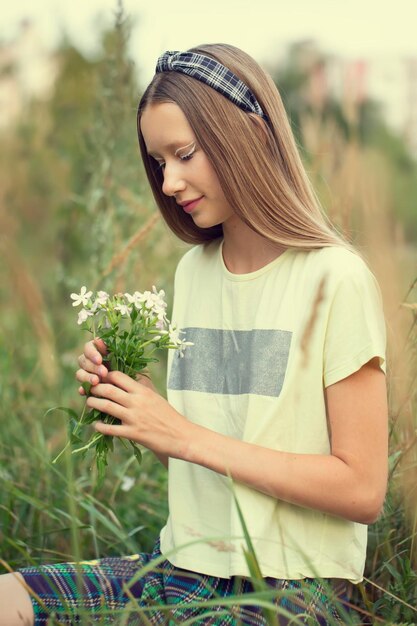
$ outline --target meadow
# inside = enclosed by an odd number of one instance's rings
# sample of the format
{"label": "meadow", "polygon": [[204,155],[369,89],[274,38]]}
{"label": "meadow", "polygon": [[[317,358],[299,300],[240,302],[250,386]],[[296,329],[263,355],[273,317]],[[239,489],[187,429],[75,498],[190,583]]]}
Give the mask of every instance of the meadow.
{"label": "meadow", "polygon": [[[189,247],[175,239],[159,217],[141,166],[135,133],[135,108],[140,90],[126,52],[129,33],[128,22],[120,15],[114,29],[103,35],[103,54],[95,61],[87,60],[67,42],[57,52],[60,71],[54,92],[48,100],[27,102],[24,117],[11,129],[3,132],[0,148],[0,298],[1,306],[0,329],[0,572],[27,565],[150,551],[167,514],[165,469],[145,450],[140,468],[129,450],[117,445],[110,461],[103,486],[96,488],[96,472],[90,455],[83,459],[66,454],[58,464],[51,463],[68,438],[68,415],[57,407],[69,407],[78,412],[83,408],[74,375],[82,345],[89,338],[80,331],[69,295],[83,286],[117,292],[149,289],[153,285],[165,290],[170,304],[176,262]],[[357,246],[380,281],[388,330],[388,379],[390,431],[390,478],[385,507],[380,519],[370,527],[366,577],[350,601],[361,609],[364,624],[417,624],[417,358],[417,164],[400,139],[390,134],[379,118],[370,132],[370,122],[359,105],[341,108],[345,121],[306,106],[298,115],[296,128],[305,165],[322,203],[334,223]],[[149,369],[160,394],[165,395],[165,356]],[[265,603],[269,623],[278,623],[279,615],[270,610],[270,596],[258,580],[256,601]],[[247,537],[248,559],[253,558]]]}

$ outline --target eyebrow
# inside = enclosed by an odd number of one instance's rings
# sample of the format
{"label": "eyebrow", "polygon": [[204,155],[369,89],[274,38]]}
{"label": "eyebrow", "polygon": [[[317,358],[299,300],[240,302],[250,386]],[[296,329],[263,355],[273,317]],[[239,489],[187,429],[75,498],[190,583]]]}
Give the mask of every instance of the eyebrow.
{"label": "eyebrow", "polygon": [[[175,156],[178,151],[189,147],[196,143],[196,142],[197,141],[193,140],[192,141],[176,149],[174,155],[175,153]],[[173,149],[177,146],[179,142],[175,141],[177,142],[171,142],[165,146],[167,150]],[[149,150],[148,155],[154,158],[160,157],[160,155]]]}

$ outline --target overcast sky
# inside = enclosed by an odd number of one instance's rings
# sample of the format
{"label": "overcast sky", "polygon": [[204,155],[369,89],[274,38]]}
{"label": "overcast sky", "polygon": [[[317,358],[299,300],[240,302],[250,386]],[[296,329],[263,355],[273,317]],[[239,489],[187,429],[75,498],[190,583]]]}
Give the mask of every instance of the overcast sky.
{"label": "overcast sky", "polygon": [[[238,45],[261,61],[285,48],[289,41],[306,37],[315,37],[324,50],[352,57],[393,57],[417,55],[417,0],[207,0],[203,1],[147,0],[124,0],[125,10],[137,21],[132,40],[132,54],[143,69],[145,82],[152,76],[156,58],[164,49],[183,49],[199,43],[224,42]],[[2,4],[0,15],[0,32],[2,39],[11,39],[16,32],[19,21],[25,17],[32,17],[37,23],[46,43],[52,45],[58,41],[62,30],[67,31],[73,40],[86,51],[95,49],[98,27],[103,23],[110,23],[117,0],[13,0]]]}
{"label": "overcast sky", "polygon": [[[148,83],[154,72],[156,60],[160,53],[168,49],[185,49],[200,43],[224,42],[238,46],[254,56],[261,63],[282,56],[290,42],[304,38],[315,38],[323,52],[334,53],[349,59],[367,59],[386,64],[387,70],[395,73],[395,62],[406,57],[417,57],[417,0],[207,0],[181,1],[167,0],[123,0],[126,11],[135,21],[131,42],[131,55],[137,66],[143,84]],[[95,52],[100,28],[112,22],[117,0],[12,0],[3,3],[0,12],[0,36],[2,40],[11,40],[17,34],[19,22],[26,17],[32,18],[37,25],[45,45],[53,47],[65,31],[74,43],[86,53]],[[386,85],[381,87],[386,99],[390,98],[390,83],[385,81]],[[397,77],[393,75],[392,90],[399,90]],[[398,92],[394,101],[404,97]]]}

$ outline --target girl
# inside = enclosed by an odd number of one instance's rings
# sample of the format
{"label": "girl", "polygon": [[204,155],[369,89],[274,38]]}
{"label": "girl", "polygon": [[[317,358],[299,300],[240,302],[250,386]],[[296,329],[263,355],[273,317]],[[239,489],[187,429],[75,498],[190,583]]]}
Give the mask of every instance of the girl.
{"label": "girl", "polygon": [[[28,568],[3,577],[0,624],[45,624],[49,611],[64,611],[56,589],[65,600],[69,617],[59,616],[60,623],[76,623],[80,606],[98,621],[103,595],[106,608],[121,608],[129,599],[122,587],[146,562],[161,557],[161,568],[130,586],[141,607],[153,602],[170,605],[173,624],[198,615],[200,624],[265,624],[261,608],[250,604],[224,612],[221,606],[210,606],[213,617],[189,603],[252,590],[243,550],[243,531],[235,500],[240,504],[266,584],[276,590],[275,599],[282,623],[347,623],[333,598],[345,595],[347,582],[362,581],[368,524],[375,521],[383,506],[387,475],[387,410],[385,374],[385,331],[379,286],[364,261],[334,229],[323,214],[302,165],[278,91],[273,82],[252,58],[232,45],[202,45],[187,52],[167,52],[159,58],[156,73],[138,105],[138,132],[141,154],[156,201],[168,226],[184,241],[195,244],[182,258],[176,270],[173,318],[194,345],[187,348],[184,359],[169,353],[166,402],[143,377],[136,381],[105,367],[106,346],[99,340],[86,344],[76,379],[93,383],[88,405],[120,419],[120,425],[95,424],[98,432],[133,440],[152,450],[169,469],[169,516],[153,554],[84,563],[84,590],[76,596],[73,564]],[[156,610],[146,613],[150,624],[167,624],[167,614]]]}

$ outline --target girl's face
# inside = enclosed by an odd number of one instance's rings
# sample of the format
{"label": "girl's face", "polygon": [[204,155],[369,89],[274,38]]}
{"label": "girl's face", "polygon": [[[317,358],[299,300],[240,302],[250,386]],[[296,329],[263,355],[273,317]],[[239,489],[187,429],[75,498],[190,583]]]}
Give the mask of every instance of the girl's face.
{"label": "girl's face", "polygon": [[197,143],[195,136],[182,110],[174,103],[158,103],[147,106],[142,114],[140,126],[148,154],[158,163],[163,172],[163,179],[162,190],[165,195],[174,197],[178,204],[182,205],[191,201],[199,200],[188,205],[178,206],[178,210],[185,211],[191,215],[196,225],[201,228],[208,228],[223,223],[233,217],[237,218],[231,206],[225,197],[216,174],[206,155]]}

